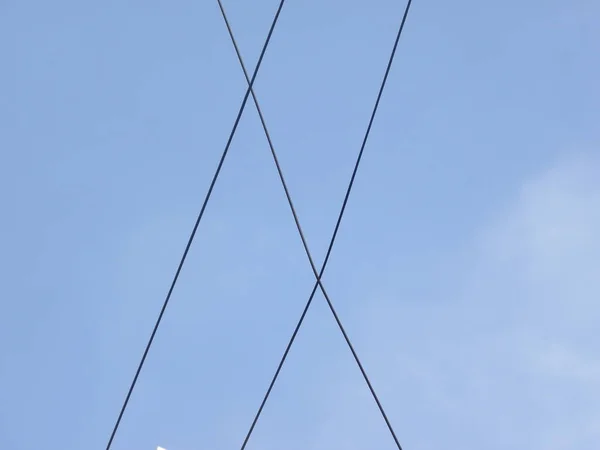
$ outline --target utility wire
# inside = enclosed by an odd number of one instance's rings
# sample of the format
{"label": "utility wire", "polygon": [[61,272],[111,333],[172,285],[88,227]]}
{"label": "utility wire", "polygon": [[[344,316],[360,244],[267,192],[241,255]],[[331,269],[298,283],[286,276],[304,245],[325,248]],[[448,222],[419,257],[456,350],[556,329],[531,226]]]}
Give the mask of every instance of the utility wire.
{"label": "utility wire", "polygon": [[[241,54],[221,0],[217,0],[230,37],[247,82],[266,137],[273,157],[274,162],[297,228],[303,246],[316,279],[315,286],[287,348],[269,388],[246,436],[240,449],[244,450],[252,434],[285,360],[300,328],[316,292],[317,286],[322,291],[331,312],[351,352],[391,434],[399,450],[402,450],[399,441],[378,397],[343,325],[321,280],[329,255],[333,246],[333,242],[331,242],[325,262],[319,273],[314,262],[305,237],[280,164],[256,95],[252,86]],[[358,167],[359,159],[354,173],[332,240],[335,240],[348,197],[354,181],[354,176]],[[383,89],[381,88],[377,101],[361,151],[359,158],[362,154],[374,117]],[[400,30],[402,30],[410,5],[409,1]],[[385,83],[393,57],[393,53],[383,83]],[[399,34],[394,47],[394,54],[399,38]]]}
{"label": "utility wire", "polygon": [[317,271],[305,238],[286,183],[260,107],[252,86],[244,63],[221,0],[217,0],[231,39],[255,104],[281,181],[303,245],[316,279],[314,287],[302,313],[270,384],[241,447],[244,450],[248,442],[282,368],[313,299],[317,289],[321,290],[341,332],[382,415],[398,449],[403,450],[377,395],[344,328],[334,307],[321,281],[322,276],[328,262],[354,182],[374,120],[399,42],[410,8],[412,0],[407,3],[380,89],[370,119],[344,200],[321,270]]}
{"label": "utility wire", "polygon": [[223,165],[239,123],[244,110],[253,85],[259,70],[281,12],[286,0],[281,0],[266,38],[255,68],[228,139],[202,205],[174,276],[163,304],[132,381],[109,439],[105,450],[110,450],[111,446],[140,374],[166,309],[168,305],[173,291],[178,279],[194,238]]}

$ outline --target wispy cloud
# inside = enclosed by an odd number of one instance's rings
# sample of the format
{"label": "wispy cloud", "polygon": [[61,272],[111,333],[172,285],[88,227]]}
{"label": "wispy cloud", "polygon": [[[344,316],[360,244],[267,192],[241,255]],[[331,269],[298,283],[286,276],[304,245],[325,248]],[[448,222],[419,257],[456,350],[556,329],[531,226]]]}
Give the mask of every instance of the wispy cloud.
{"label": "wispy cloud", "polygon": [[[468,263],[451,268],[460,282],[446,289],[444,301],[407,307],[403,299],[379,294],[365,317],[370,317],[369,325],[363,330],[362,342],[368,342],[362,349],[384,401],[401,433],[406,447],[414,449],[443,448],[496,448],[519,447],[531,449],[593,449],[600,441],[600,347],[597,332],[600,321],[600,160],[587,157],[567,159],[525,181],[516,197],[474,237]],[[324,429],[341,431],[355,420],[351,434],[356,438],[354,444],[342,448],[363,448],[369,441],[372,448],[393,448],[384,428],[370,426],[378,419],[375,407],[351,414],[351,403],[368,404],[358,399],[369,395],[358,377],[351,377],[336,390],[336,408],[328,411]],[[326,448],[320,442],[314,448]]]}

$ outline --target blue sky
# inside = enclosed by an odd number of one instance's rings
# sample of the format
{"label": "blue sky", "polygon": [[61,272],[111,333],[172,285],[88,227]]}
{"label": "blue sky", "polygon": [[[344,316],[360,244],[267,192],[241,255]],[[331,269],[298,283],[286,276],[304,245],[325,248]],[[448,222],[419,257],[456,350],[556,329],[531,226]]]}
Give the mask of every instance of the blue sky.
{"label": "blue sky", "polygon": [[[326,285],[406,449],[464,448],[593,449],[600,440],[600,346],[595,329],[600,317],[600,173],[599,8],[592,0],[559,1],[449,2],[415,0],[326,278]],[[10,0],[0,3],[0,166],[2,310],[0,317],[0,444],[15,450],[48,447],[69,450],[104,447],[245,91],[245,82],[215,2],[51,2]],[[256,114],[249,103],[170,306],[114,444],[113,449],[227,449],[239,447],[313,283]],[[287,1],[255,86],[313,254],[318,261],[323,257],[405,4],[391,1]],[[393,449],[393,443],[327,309],[319,295],[247,449]],[[278,1],[224,1],[248,66],[254,65]]]}

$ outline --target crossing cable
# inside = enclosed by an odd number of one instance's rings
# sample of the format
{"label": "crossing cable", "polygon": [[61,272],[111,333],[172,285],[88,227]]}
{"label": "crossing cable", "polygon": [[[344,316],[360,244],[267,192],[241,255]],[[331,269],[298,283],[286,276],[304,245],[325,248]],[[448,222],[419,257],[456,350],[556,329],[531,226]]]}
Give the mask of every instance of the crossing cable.
{"label": "crossing cable", "polygon": [[110,450],[113,441],[138,379],[166,309],[169,303],[171,296],[180,274],[201,221],[217,180],[219,176],[250,94],[253,85],[259,70],[281,12],[286,0],[281,0],[264,43],[257,63],[242,102],[240,106],[233,126],[204,200],[188,240],[180,261],[163,304],[134,376],[107,444],[106,450]]}
{"label": "crossing cable", "polygon": [[244,63],[221,0],[217,0],[220,9],[252,96],[281,181],[303,245],[316,279],[313,289],[281,360],[241,447],[244,450],[253,431],[288,355],[292,345],[302,324],[316,292],[317,288],[320,288],[342,334],[363,376],[398,449],[403,450],[391,424],[371,383],[328,295],[321,281],[322,276],[328,262],[354,182],[370,132],[391,67],[404,26],[413,0],[408,0],[383,79],[352,175],[336,225],[321,270],[317,271],[305,238],[286,183],[260,107],[252,86]]}

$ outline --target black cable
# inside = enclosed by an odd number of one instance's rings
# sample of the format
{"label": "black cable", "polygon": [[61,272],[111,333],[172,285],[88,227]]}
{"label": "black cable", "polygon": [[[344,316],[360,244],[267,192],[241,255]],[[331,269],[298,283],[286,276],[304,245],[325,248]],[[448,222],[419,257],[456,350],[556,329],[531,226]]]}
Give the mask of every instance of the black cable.
{"label": "black cable", "polygon": [[283,6],[286,0],[281,0],[278,7],[262,49],[260,55],[239,110],[235,121],[217,167],[189,238],[175,274],[151,334],[136,372],[118,416],[107,445],[106,450],[110,450],[113,441],[136,384],[141,371],[165,311],[167,307],[192,243],[221,170],[242,115],[252,88],[273,33],[275,27],[277,23]]}
{"label": "black cable", "polygon": [[382,82],[350,181],[327,252],[320,272],[317,271],[307,244],[286,183],[260,107],[249,79],[245,66],[221,1],[218,0],[219,6],[236,52],[239,61],[241,65],[260,118],[282,184],[306,253],[316,278],[315,284],[282,358],[242,445],[241,450],[244,450],[272,390],[313,299],[318,286],[323,293],[328,305],[361,372],[395,442],[398,449],[402,450],[400,443],[363,367],[324,287],[320,281],[328,262],[355,179],[370,132],[391,67],[404,26],[413,0],[408,0]]}

